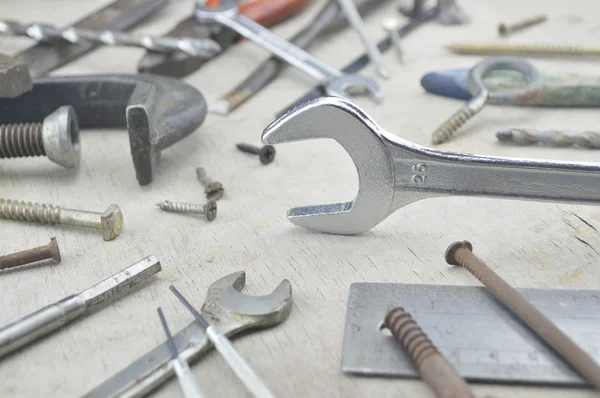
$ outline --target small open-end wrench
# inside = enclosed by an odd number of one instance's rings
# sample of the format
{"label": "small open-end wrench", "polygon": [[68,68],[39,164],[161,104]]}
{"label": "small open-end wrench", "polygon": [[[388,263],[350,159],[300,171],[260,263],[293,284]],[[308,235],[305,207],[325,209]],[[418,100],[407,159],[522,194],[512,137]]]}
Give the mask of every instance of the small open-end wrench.
{"label": "small open-end wrench", "polygon": [[378,103],[382,97],[378,82],[371,78],[356,74],[345,74],[322,62],[315,57],[278,36],[240,13],[238,8],[234,3],[230,2],[217,8],[209,8],[200,3],[196,3],[195,14],[196,20],[203,24],[217,23],[227,27],[268,50],[278,57],[299,69],[316,80],[324,86],[327,94],[333,96],[346,97],[350,95],[367,93]]}
{"label": "small open-end wrench", "polygon": [[371,229],[399,208],[422,199],[454,195],[492,197],[585,204],[600,204],[600,164],[590,163],[495,157],[438,151],[404,140],[383,130],[357,106],[341,98],[323,97],[302,104],[269,125],[263,132],[262,140],[266,145],[317,138],[332,138],[342,145],[353,159],[358,174],[359,186],[357,197],[350,202],[293,208],[288,213],[289,220],[296,225],[324,232],[342,234],[357,234]]}
{"label": "small open-end wrench", "polygon": [[[287,319],[292,309],[292,291],[290,282],[285,278],[270,295],[260,296],[250,296],[239,292],[245,285],[245,272],[240,271],[221,278],[209,287],[206,299],[201,311],[202,316],[218,326],[220,333],[230,337],[243,331],[277,325]],[[166,341],[84,396],[84,398],[141,397],[147,394],[173,376],[174,371],[171,359],[172,355]],[[173,337],[180,358],[190,363],[197,360],[213,347],[199,323],[193,322]]]}

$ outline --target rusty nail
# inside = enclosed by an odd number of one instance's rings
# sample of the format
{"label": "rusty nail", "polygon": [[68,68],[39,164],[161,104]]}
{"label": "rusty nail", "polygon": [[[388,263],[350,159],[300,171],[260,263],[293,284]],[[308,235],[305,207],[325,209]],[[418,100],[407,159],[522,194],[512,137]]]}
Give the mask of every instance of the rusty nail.
{"label": "rusty nail", "polygon": [[451,244],[446,251],[445,257],[448,264],[460,266],[465,268],[481,281],[496,298],[507,307],[542,339],[559,353],[564,359],[593,385],[600,390],[600,366],[584,351],[554,324],[482,261],[471,252],[473,248],[470,242],[464,241]]}
{"label": "rusty nail", "polygon": [[54,260],[57,264],[61,262],[61,258],[59,248],[55,237],[53,237],[47,245],[30,249],[15,253],[9,254],[5,256],[0,256],[0,269],[10,268],[33,263],[38,261],[50,259]]}
{"label": "rusty nail", "polygon": [[431,388],[438,398],[475,398],[468,384],[457,372],[445,357],[436,348],[409,313],[399,306],[389,310],[385,318],[385,325],[411,358],[422,378]]}

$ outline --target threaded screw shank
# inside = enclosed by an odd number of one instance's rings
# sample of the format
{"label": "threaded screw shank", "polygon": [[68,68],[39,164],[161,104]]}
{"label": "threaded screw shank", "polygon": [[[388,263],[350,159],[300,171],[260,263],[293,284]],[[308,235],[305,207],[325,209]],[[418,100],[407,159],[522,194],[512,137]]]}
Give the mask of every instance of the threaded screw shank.
{"label": "threaded screw shank", "polygon": [[9,158],[26,157],[45,156],[46,154],[43,144],[42,123],[22,123],[18,124],[6,124],[0,125],[0,158]]}
{"label": "threaded screw shank", "polygon": [[59,206],[55,206],[48,204],[42,204],[29,202],[9,200],[0,198],[0,218],[31,222],[43,224],[60,224],[60,217],[61,209]]}
{"label": "threaded screw shank", "polygon": [[411,358],[423,379],[439,398],[475,398],[465,380],[460,376],[449,362],[439,352],[409,313],[399,306],[389,310],[385,318],[385,325]]}
{"label": "threaded screw shank", "polygon": [[180,202],[175,202],[166,200],[156,204],[161,210],[169,212],[202,214],[205,215],[208,221],[212,221],[216,218],[217,212],[217,205],[215,201],[208,201],[205,205],[201,204],[195,204]]}

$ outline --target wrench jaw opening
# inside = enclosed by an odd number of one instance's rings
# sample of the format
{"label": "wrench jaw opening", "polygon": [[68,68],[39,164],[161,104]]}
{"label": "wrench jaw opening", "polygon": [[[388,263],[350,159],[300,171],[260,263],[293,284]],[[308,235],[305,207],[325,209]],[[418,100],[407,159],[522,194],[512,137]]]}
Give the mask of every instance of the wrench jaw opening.
{"label": "wrench jaw opening", "polygon": [[252,327],[269,327],[280,323],[287,319],[292,309],[292,288],[290,282],[285,278],[272,293],[262,296],[250,296],[240,292],[246,284],[245,271],[239,271],[226,276],[212,284],[209,288],[205,302],[202,308],[202,313],[208,316],[215,325],[222,330],[232,329],[228,324],[233,320],[237,325],[236,332]]}
{"label": "wrench jaw opening", "polygon": [[359,188],[357,196],[350,202],[292,208],[288,213],[289,220],[299,226],[327,233],[344,234],[356,234],[367,231],[385,219],[392,210],[394,199],[394,169],[393,160],[385,139],[382,135],[379,127],[360,109],[350,102],[340,97],[322,97],[301,104],[270,124],[263,132],[262,141],[266,144],[275,144],[317,138],[330,138],[335,140],[346,149],[354,163],[358,174]]}
{"label": "wrench jaw opening", "polygon": [[326,93],[331,96],[341,97],[350,99],[354,95],[367,95],[373,99],[378,104],[382,102],[383,96],[378,82],[372,78],[356,74],[349,74],[347,75],[342,75],[330,80],[324,85]]}

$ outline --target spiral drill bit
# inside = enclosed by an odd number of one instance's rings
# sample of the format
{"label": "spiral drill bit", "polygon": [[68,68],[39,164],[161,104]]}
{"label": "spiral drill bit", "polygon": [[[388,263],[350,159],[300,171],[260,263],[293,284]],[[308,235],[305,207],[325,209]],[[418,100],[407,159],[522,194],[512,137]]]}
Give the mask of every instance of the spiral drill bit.
{"label": "spiral drill bit", "polygon": [[539,130],[514,128],[512,129],[497,131],[496,136],[500,141],[507,142],[513,142],[522,145],[526,145],[541,144],[556,147],[579,146],[591,149],[600,149],[600,132],[592,131],[584,131],[580,132],[553,130]]}
{"label": "spiral drill bit", "polygon": [[0,20],[0,34],[29,37],[41,42],[47,42],[57,39],[62,39],[74,44],[84,40],[100,44],[115,46],[139,47],[156,52],[166,53],[181,51],[195,57],[204,57],[208,58],[220,52],[222,47],[216,42],[210,39],[181,38],[162,36],[140,36],[122,32],[106,31],[72,28],[61,29],[50,25],[33,23],[29,24],[24,24],[14,21]]}
{"label": "spiral drill bit", "polygon": [[180,202],[175,202],[167,200],[156,204],[161,210],[169,212],[186,213],[202,214],[206,217],[208,221],[212,221],[216,218],[217,212],[217,203],[214,201],[209,201],[205,204],[195,204]]}

